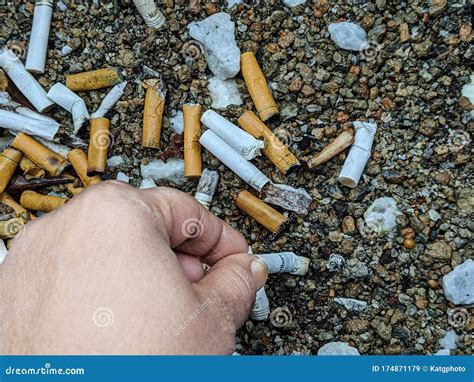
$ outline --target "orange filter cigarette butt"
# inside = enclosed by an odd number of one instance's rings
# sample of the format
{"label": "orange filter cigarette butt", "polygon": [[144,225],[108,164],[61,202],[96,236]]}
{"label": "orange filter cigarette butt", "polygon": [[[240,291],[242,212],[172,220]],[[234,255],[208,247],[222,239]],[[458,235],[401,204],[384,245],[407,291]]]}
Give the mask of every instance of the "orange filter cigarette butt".
{"label": "orange filter cigarette butt", "polygon": [[[96,175],[96,176],[87,176],[88,161],[87,154],[81,149],[72,149],[68,154],[68,159],[85,188],[98,183],[102,181],[100,177]],[[68,191],[72,192],[68,187]]]}
{"label": "orange filter cigarette butt", "polygon": [[314,168],[328,161],[340,153],[348,147],[354,142],[354,130],[347,130],[342,132],[339,136],[330,143],[321,151],[312,157],[307,163],[308,168]]}
{"label": "orange filter cigarette butt", "polygon": [[75,91],[80,91],[95,90],[108,87],[113,86],[123,81],[122,77],[120,76],[118,68],[103,68],[105,69],[100,69],[81,73],[73,74],[66,76],[66,85],[70,90]]}
{"label": "orange filter cigarette butt", "polygon": [[201,120],[202,107],[199,105],[183,105],[184,123],[184,150],[185,172],[185,177],[197,177],[201,176],[202,172],[201,147],[199,141],[201,133],[201,125],[200,118]]}
{"label": "orange filter cigarette butt", "polygon": [[56,196],[44,195],[30,190],[28,190],[23,192],[20,198],[20,204],[25,208],[38,211],[49,212],[54,210],[60,207],[66,203],[69,199],[64,197]]}
{"label": "orange filter cigarette butt", "polygon": [[25,219],[26,220],[28,220],[28,216],[32,219],[36,218],[33,214],[28,212],[25,208],[16,202],[8,193],[4,192],[4,193],[0,194],[0,202],[8,206],[13,209],[16,215]]}
{"label": "orange filter cigarette butt", "polygon": [[0,221],[0,239],[14,238],[20,231],[23,227],[25,223],[22,218],[14,218],[4,221]]}
{"label": "orange filter cigarette butt", "polygon": [[237,207],[241,209],[266,228],[274,233],[278,232],[281,227],[286,221],[286,217],[271,207],[249,192],[245,190],[237,194],[236,203]]}
{"label": "orange filter cigarette butt", "polygon": [[88,153],[88,158],[87,175],[94,175],[100,173],[105,173],[107,165],[107,154],[110,143],[110,121],[106,118],[95,118],[90,121],[91,126],[90,129],[90,137]]}
{"label": "orange filter cigarette butt", "polygon": [[22,157],[22,152],[12,148],[6,148],[0,155],[0,194],[4,191],[11,179]]}
{"label": "orange filter cigarette butt", "polygon": [[263,138],[265,142],[265,147],[262,151],[265,156],[283,173],[286,174],[291,169],[300,165],[298,158],[289,151],[289,150],[271,130],[251,111],[246,111],[238,120],[239,125],[248,133],[258,139]]}
{"label": "orange filter cigarette butt", "polygon": [[279,112],[277,105],[271,93],[266,80],[253,52],[246,52],[241,55],[241,71],[245,81],[248,90],[255,105],[258,114],[261,120],[265,121],[278,114]]}
{"label": "orange filter cigarette butt", "polygon": [[74,196],[82,192],[86,188],[82,187],[74,187],[74,184],[72,183],[67,183],[65,186],[67,190],[70,194]]}
{"label": "orange filter cigarette butt", "polygon": [[37,165],[45,170],[49,175],[56,176],[60,175],[69,164],[63,157],[49,149],[24,133],[19,133],[12,142],[12,146],[23,152],[25,156]]}
{"label": "orange filter cigarette butt", "polygon": [[164,94],[161,89],[162,85],[162,81],[159,79],[151,79],[143,82],[144,86],[147,90],[145,100],[143,120],[142,145],[143,147],[156,148],[160,148],[162,121],[164,108],[165,98]]}
{"label": "orange filter cigarette butt", "polygon": [[45,174],[45,170],[41,168],[34,163],[32,161],[25,157],[23,157],[20,162],[19,165],[26,179],[39,178],[44,178]]}

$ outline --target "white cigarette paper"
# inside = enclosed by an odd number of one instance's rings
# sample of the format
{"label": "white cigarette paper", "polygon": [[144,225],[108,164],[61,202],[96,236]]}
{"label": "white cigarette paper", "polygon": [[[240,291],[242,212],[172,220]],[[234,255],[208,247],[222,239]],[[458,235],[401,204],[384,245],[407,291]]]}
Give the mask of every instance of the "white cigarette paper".
{"label": "white cigarette paper", "polygon": [[108,112],[118,101],[122,96],[124,92],[127,82],[125,81],[113,87],[102,101],[99,107],[91,116],[92,119],[97,118],[101,118],[105,116]]}
{"label": "white cigarette paper", "polygon": [[346,159],[338,178],[339,182],[348,187],[355,188],[359,181],[365,167],[371,155],[371,151],[375,134],[378,126],[374,123],[360,122],[358,121],[353,123],[356,131],[354,142]]}
{"label": "white cigarette paper", "polygon": [[0,266],[3,263],[8,253],[8,250],[3,240],[0,240]]}
{"label": "white cigarette paper", "polygon": [[139,189],[144,189],[157,188],[157,186],[155,182],[151,179],[147,178],[143,178],[139,186]]}
{"label": "white cigarette paper", "polygon": [[3,110],[0,109],[0,127],[10,130],[14,134],[20,132],[39,137],[49,140],[53,140],[60,126],[61,125],[53,120],[49,121],[40,119],[34,119],[17,113],[13,111]]}
{"label": "white cigarette paper", "polygon": [[184,176],[184,160],[179,158],[169,158],[166,163],[161,160],[155,160],[146,165],[142,164],[141,167],[141,175],[145,178],[149,178],[153,180],[167,180],[172,182],[178,185],[182,185],[186,182],[186,178]]}
{"label": "white cigarette paper", "polygon": [[308,271],[310,260],[307,258],[299,256],[292,252],[282,252],[278,253],[260,254],[256,255],[259,259],[261,259],[267,266],[269,274],[278,273],[289,273],[295,275],[305,275]]}
{"label": "white cigarette paper", "polygon": [[255,304],[250,314],[250,318],[254,320],[262,321],[267,319],[270,313],[270,304],[264,288],[263,287],[257,291]]}
{"label": "white cigarette paper", "polygon": [[270,179],[263,174],[259,169],[240,155],[230,146],[220,138],[211,130],[208,130],[203,133],[200,139],[200,143],[230,169],[243,180],[258,191],[262,189],[264,185],[270,182]]}
{"label": "white cigarette paper", "polygon": [[195,199],[208,209],[209,209],[211,203],[217,187],[219,179],[219,174],[217,171],[213,171],[206,168],[203,171],[198,185],[196,190]]}
{"label": "white cigarette paper", "polygon": [[75,93],[61,83],[57,83],[51,88],[47,94],[48,98],[50,99],[66,110],[72,114],[73,119],[74,131],[76,135],[81,128],[90,118],[90,116],[85,103],[84,100]]}
{"label": "white cigarette paper", "polygon": [[116,180],[121,181],[127,183],[131,182],[130,181],[130,178],[126,174],[122,172],[118,172],[116,178]]}
{"label": "white cigarette paper", "polygon": [[29,72],[38,73],[44,73],[48,42],[51,22],[53,11],[53,0],[36,0],[34,11],[33,21],[29,44],[28,52],[25,67]]}
{"label": "white cigarette paper", "polygon": [[256,139],[252,136],[215,112],[211,110],[207,110],[201,117],[201,122],[215,133],[245,159],[250,160],[261,154],[260,151],[265,145],[263,141]]}
{"label": "white cigarette paper", "polygon": [[16,55],[10,50],[4,48],[0,50],[0,66],[6,73],[21,92],[41,114],[42,113],[46,112],[52,108],[54,104],[47,96],[46,92],[31,74],[27,71],[22,63]]}
{"label": "white cigarette paper", "polygon": [[148,26],[154,27],[156,29],[160,29],[164,25],[166,21],[164,16],[161,12],[157,7],[154,0],[133,0],[136,7]]}

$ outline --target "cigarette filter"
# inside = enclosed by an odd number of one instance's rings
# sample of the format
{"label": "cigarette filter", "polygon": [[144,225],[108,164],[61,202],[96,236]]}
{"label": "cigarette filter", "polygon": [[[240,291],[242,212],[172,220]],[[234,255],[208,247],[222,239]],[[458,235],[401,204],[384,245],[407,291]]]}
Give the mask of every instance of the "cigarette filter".
{"label": "cigarette filter", "polygon": [[101,118],[105,116],[112,107],[116,104],[123,94],[127,83],[126,81],[114,86],[102,101],[99,107],[91,116],[91,118]]}
{"label": "cigarette filter", "polygon": [[69,147],[61,144],[58,144],[36,136],[35,139],[36,140],[43,145],[47,147],[47,148],[63,157],[65,159],[69,158],[68,157],[68,153],[72,150]]}
{"label": "cigarette filter", "polygon": [[0,195],[5,190],[13,175],[21,159],[23,154],[19,151],[11,148],[6,148],[0,155]]}
{"label": "cigarette filter", "polygon": [[0,240],[0,266],[3,263],[8,253],[8,250],[6,246],[4,241],[2,240]]}
{"label": "cigarette filter", "polygon": [[91,71],[74,74],[71,74],[66,77],[66,85],[70,90],[75,91],[82,91],[95,90],[108,87],[113,86],[123,81],[118,68],[105,68]]}
{"label": "cigarette filter", "polygon": [[31,135],[37,136],[49,140],[53,140],[61,125],[53,120],[49,121],[45,119],[35,119],[31,118],[33,111],[26,112],[27,108],[18,108],[15,110],[27,115],[22,115],[17,112],[0,109],[0,127],[10,130],[13,132],[22,132]]}
{"label": "cigarette filter", "polygon": [[230,169],[243,180],[258,191],[262,189],[264,185],[270,182],[270,179],[263,174],[259,169],[240,155],[230,146],[220,138],[211,130],[207,130],[202,135],[200,139],[200,143]]}
{"label": "cigarette filter", "polygon": [[245,81],[248,90],[254,103],[256,109],[259,116],[262,121],[266,121],[272,117],[279,114],[278,108],[267,84],[267,82],[261,70],[253,52],[246,52],[241,55],[241,71]]}
{"label": "cigarette filter", "polygon": [[299,161],[268,127],[250,110],[243,114],[238,120],[239,125],[248,133],[258,139],[264,139],[265,143],[265,148],[261,149],[263,153],[282,173],[286,174],[291,169],[300,165]]}
{"label": "cigarette filter", "polygon": [[158,29],[165,25],[166,21],[165,17],[155,4],[154,0],[134,0],[135,5],[148,26]]}
{"label": "cigarette filter", "polygon": [[296,275],[305,275],[308,271],[310,260],[307,258],[299,256],[292,252],[282,252],[278,253],[260,254],[255,256],[259,257],[267,266],[269,274],[278,273],[288,273]]}
{"label": "cigarette filter", "polygon": [[328,161],[351,145],[354,140],[354,132],[351,130],[346,130],[341,133],[338,137],[326,146],[323,150],[312,157],[307,163],[308,168],[314,168]]}
{"label": "cigarette filter", "polygon": [[86,188],[82,187],[74,187],[74,184],[72,183],[68,183],[65,185],[68,192],[73,196],[74,196],[82,192]]}
{"label": "cigarette filter", "polygon": [[56,83],[49,91],[47,94],[48,98],[53,101],[72,114],[73,120],[74,130],[74,134],[77,134],[80,129],[90,118],[90,116],[85,103],[83,99],[76,94],[61,83]]}
{"label": "cigarette filter", "polygon": [[264,288],[263,287],[257,291],[255,304],[250,314],[250,318],[254,320],[261,321],[266,320],[270,313],[270,304]]}
{"label": "cigarette filter", "polygon": [[262,141],[258,140],[212,110],[208,110],[203,115],[201,119],[202,123],[210,129],[245,159],[250,160],[261,154],[260,149],[264,148],[264,143]]}
{"label": "cigarette filter", "polygon": [[202,107],[199,105],[190,105],[183,105],[184,123],[184,147],[185,175],[187,177],[197,177],[201,176],[202,171],[201,148],[199,141],[201,133],[201,125],[200,118],[201,120]]}
{"label": "cigarette filter", "polygon": [[87,176],[88,161],[86,153],[81,149],[72,149],[68,154],[68,159],[82,183],[84,187],[88,187],[101,182],[102,181],[100,177],[96,175],[94,176]]}
{"label": "cigarette filter", "polygon": [[18,217],[25,218],[23,219],[28,220],[28,218],[34,219],[36,218],[33,214],[29,213],[26,209],[16,202],[8,193],[4,192],[0,195],[0,202],[8,206],[14,210],[17,216]]}
{"label": "cigarette filter", "polygon": [[270,231],[274,233],[278,232],[283,224],[287,221],[286,217],[259,199],[248,191],[244,190],[239,193],[235,201],[237,206]]}
{"label": "cigarette filter", "polygon": [[25,156],[37,165],[47,171],[49,175],[56,176],[60,175],[69,164],[65,159],[33,139],[24,133],[19,133],[12,142],[12,146],[23,152]]}
{"label": "cigarette filter", "polygon": [[34,163],[32,161],[25,157],[23,157],[20,162],[19,164],[25,178],[29,180],[29,179],[36,178],[44,178],[45,174],[45,170],[41,168]]}
{"label": "cigarette filter", "polygon": [[0,239],[14,238],[20,231],[23,227],[24,226],[24,222],[22,219],[18,218],[15,218],[4,221],[0,221]]}
{"label": "cigarette filter", "polygon": [[48,99],[45,91],[32,75],[27,71],[22,63],[16,55],[11,51],[7,49],[0,50],[0,66],[6,73],[21,92],[37,110],[38,112],[43,113],[48,111],[55,105],[52,101]]}
{"label": "cigarette filter", "polygon": [[161,89],[162,83],[160,79],[152,79],[144,81],[144,85],[147,89],[146,93],[144,111],[143,122],[142,145],[143,147],[156,148],[160,148],[161,133],[162,121],[164,108],[165,96]]}
{"label": "cigarette filter", "polygon": [[64,197],[56,196],[45,195],[29,190],[28,190],[23,192],[20,198],[20,203],[23,207],[27,209],[40,211],[45,212],[49,212],[59,208],[66,203],[69,199]]}
{"label": "cigarette filter", "polygon": [[53,11],[53,0],[36,0],[34,11],[32,28],[30,38],[25,68],[29,71],[35,73],[44,73],[47,50],[50,28]]}
{"label": "cigarette filter", "polygon": [[355,188],[359,181],[363,171],[371,155],[371,150],[375,134],[378,126],[374,123],[358,122],[354,122],[354,127],[356,131],[354,142],[351,148],[338,178],[339,182],[348,187]]}
{"label": "cigarette filter", "polygon": [[90,135],[88,154],[88,158],[87,175],[94,175],[100,173],[105,173],[107,166],[107,157],[108,147],[110,144],[110,133],[109,120],[106,118],[96,118],[91,120]]}
{"label": "cigarette filter", "polygon": [[202,173],[201,177],[196,190],[195,199],[208,209],[209,209],[211,203],[217,187],[219,179],[219,172],[207,169],[204,169]]}

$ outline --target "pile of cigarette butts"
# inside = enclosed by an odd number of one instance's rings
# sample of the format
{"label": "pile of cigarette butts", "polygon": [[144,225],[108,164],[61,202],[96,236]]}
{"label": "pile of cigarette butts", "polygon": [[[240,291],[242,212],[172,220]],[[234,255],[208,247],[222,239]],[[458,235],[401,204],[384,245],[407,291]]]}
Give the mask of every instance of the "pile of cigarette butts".
{"label": "pile of cigarette butts", "polygon": [[[0,224],[0,242],[0,263],[4,260],[11,242],[26,223],[37,215],[55,210],[86,188],[101,182],[107,173],[107,160],[110,137],[110,121],[107,116],[121,97],[127,84],[122,77],[118,68],[105,68],[66,76],[65,84],[55,83],[47,93],[32,74],[44,74],[49,32],[53,10],[53,0],[36,0],[31,35],[25,65],[8,47],[0,48],[0,126],[8,132],[0,141],[0,202],[3,209]],[[276,205],[300,215],[307,214],[313,200],[304,189],[297,189],[285,184],[275,184],[250,161],[262,154],[284,175],[304,165],[275,134],[267,124],[278,120],[279,110],[253,52],[243,52],[240,59],[241,72],[255,109],[244,112],[237,120],[238,126],[212,110],[204,111],[200,104],[182,104],[184,120],[184,177],[200,179],[194,197],[206,208],[210,207],[219,182],[219,172],[202,167],[201,147],[205,148],[257,192],[257,196],[246,189],[235,193],[235,205],[275,235],[279,233],[289,218],[268,204]],[[345,130],[337,138],[304,164],[309,169],[315,169],[352,145],[338,179],[345,186],[356,187],[370,156],[376,128],[375,123],[353,122],[355,131]],[[142,81],[146,91],[143,116],[142,148],[160,149],[162,124],[166,94],[165,86],[160,74],[154,71],[154,77]],[[288,273],[296,275],[306,275],[310,260],[290,252],[257,255],[267,266],[270,273]],[[166,25],[165,19],[153,0],[133,0],[148,26],[159,29]],[[77,92],[111,88],[96,111],[90,114],[84,101]],[[263,287],[257,294],[257,301],[250,317],[256,320],[266,320],[270,312],[268,300]],[[71,114],[72,126],[67,128],[45,114],[58,105]],[[63,184],[67,193],[43,192],[34,191]],[[77,135],[89,125],[89,140],[88,145]],[[128,182],[128,176],[120,173],[117,179]]]}

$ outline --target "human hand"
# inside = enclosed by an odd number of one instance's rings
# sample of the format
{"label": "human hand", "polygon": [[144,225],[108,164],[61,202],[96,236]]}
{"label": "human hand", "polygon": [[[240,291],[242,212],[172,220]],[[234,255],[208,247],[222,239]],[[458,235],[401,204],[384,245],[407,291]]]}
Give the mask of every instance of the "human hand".
{"label": "human hand", "polygon": [[[126,184],[112,181],[91,187],[57,210],[29,223],[15,240],[4,263],[0,268],[0,354],[210,354],[233,353],[235,342],[235,332],[245,321],[254,302],[256,292],[266,281],[267,269],[247,253],[248,244],[241,235],[186,194],[169,188],[138,190]],[[211,266],[210,272],[204,273],[202,262]]]}

